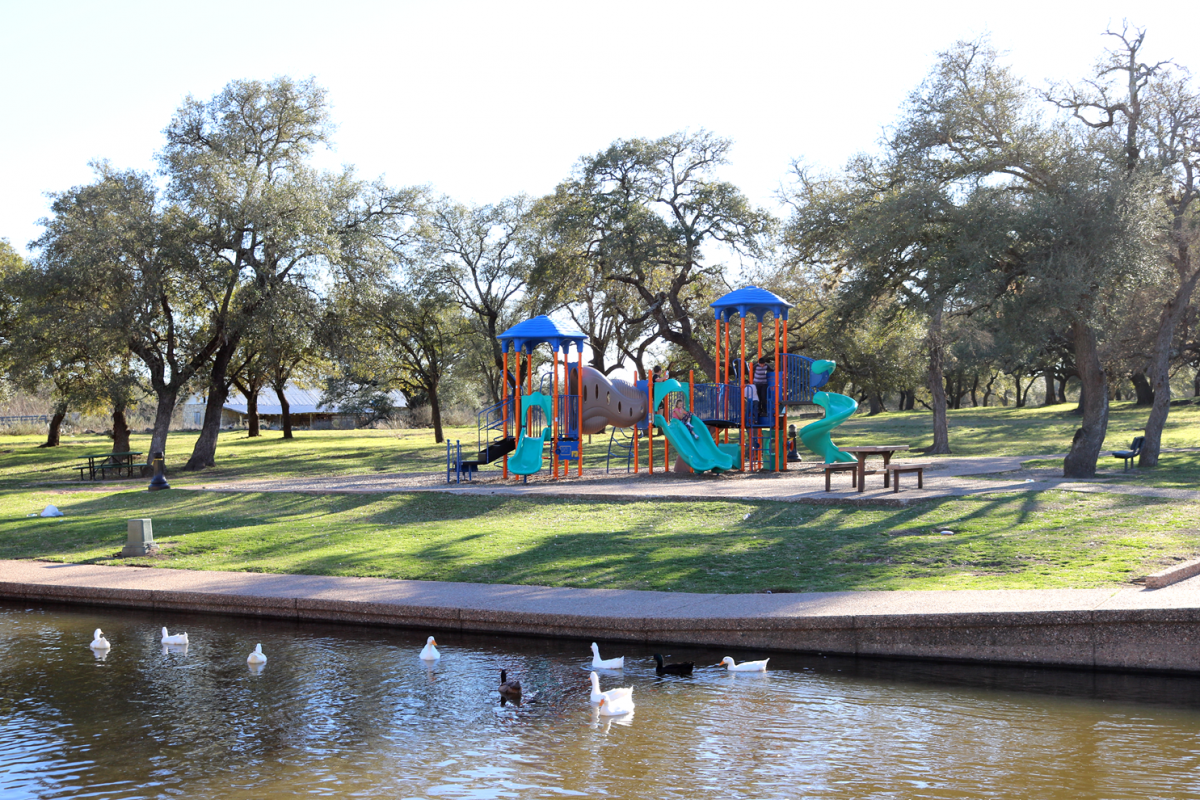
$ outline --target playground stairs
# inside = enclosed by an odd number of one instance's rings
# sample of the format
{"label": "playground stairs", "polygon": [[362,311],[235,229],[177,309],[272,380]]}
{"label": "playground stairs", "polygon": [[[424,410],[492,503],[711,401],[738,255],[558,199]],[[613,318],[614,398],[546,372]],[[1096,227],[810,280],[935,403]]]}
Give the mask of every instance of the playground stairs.
{"label": "playground stairs", "polygon": [[504,412],[506,404],[512,416],[512,400],[505,403],[498,403],[477,413],[477,452],[474,458],[462,458],[462,447],[458,445],[451,447],[447,442],[447,482],[458,482],[463,476],[469,481],[479,467],[493,462],[514,451],[516,446],[515,437],[505,436],[504,425]]}

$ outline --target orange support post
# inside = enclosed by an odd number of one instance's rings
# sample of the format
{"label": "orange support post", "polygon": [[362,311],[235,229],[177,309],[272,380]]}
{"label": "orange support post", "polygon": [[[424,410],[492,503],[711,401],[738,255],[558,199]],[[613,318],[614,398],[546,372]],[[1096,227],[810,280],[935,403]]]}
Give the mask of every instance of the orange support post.
{"label": "orange support post", "polygon": [[[639,443],[640,433],[635,422],[633,430],[634,442],[633,440],[634,456],[634,471],[636,475],[640,472],[640,464]],[[634,370],[633,381],[635,387],[638,379],[637,378],[636,370]]]}
{"label": "orange support post", "polygon": [[740,417],[740,435],[739,446],[742,456],[739,472],[744,472],[746,467],[746,461],[750,454],[750,450],[747,445],[746,408],[747,404],[745,395],[746,377],[745,316],[740,316],[740,327],[741,339],[740,343],[741,361],[738,371],[739,375]]}
{"label": "orange support post", "polygon": [[653,404],[655,371],[653,367],[648,376],[647,384],[648,386],[648,418],[647,422],[648,444],[648,452],[649,474],[653,475],[654,469],[654,444],[653,446],[654,409]]}
{"label": "orange support post", "polygon": [[551,383],[552,395],[552,418],[551,422],[552,434],[551,473],[551,479],[555,480],[559,477],[558,462],[558,446],[559,436],[558,413],[558,349],[552,349],[552,379]]}
{"label": "orange support post", "polygon": [[577,426],[578,442],[577,477],[582,477],[583,448],[582,434],[583,409],[582,405],[584,397],[582,367],[582,344],[578,344],[577,349],[577,387],[578,427]]}
{"label": "orange support post", "polygon": [[[782,342],[783,351],[785,355],[784,367],[786,370],[786,355],[788,351],[787,336],[788,323],[785,317],[783,321],[782,332],[783,335]],[[784,431],[786,437],[787,424],[787,414],[785,405],[782,416],[781,427]],[[785,453],[782,471],[787,471],[788,467],[788,463],[786,449],[786,439],[785,441]]]}
{"label": "orange support post", "polygon": [[774,348],[775,376],[774,426],[776,430],[774,439],[775,461],[774,470],[781,471],[780,461],[785,459],[781,459],[781,442],[784,450],[787,442],[781,438],[782,430],[779,424],[782,407],[780,403],[780,386],[781,382],[780,367],[780,336],[779,317],[775,315]]}
{"label": "orange support post", "polygon": [[[502,395],[501,400],[503,427],[503,438],[507,438],[509,434],[509,423],[507,397],[508,357],[507,344],[503,353]],[[503,458],[502,471],[502,478],[507,480],[508,474],[508,456],[506,452]]]}

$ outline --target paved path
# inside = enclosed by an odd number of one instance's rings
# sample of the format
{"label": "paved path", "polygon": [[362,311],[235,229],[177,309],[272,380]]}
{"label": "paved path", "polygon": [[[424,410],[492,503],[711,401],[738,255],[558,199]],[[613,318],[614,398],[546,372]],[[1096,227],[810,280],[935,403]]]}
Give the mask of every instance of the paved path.
{"label": "paved path", "polygon": [[185,611],[466,631],[736,647],[742,650],[775,650],[1122,668],[1200,671],[1200,577],[1155,591],[1133,588],[1058,590],[843,592],[828,593],[726,595],[385,580],[379,579],[196,571],[0,560],[0,596],[25,602],[52,601],[156,609],[166,618]]}
{"label": "paved path", "polygon": [[[1005,481],[1003,473],[1018,473],[1031,456],[1003,456],[999,457],[938,458],[928,462],[923,489],[917,489],[915,475],[904,475],[899,493],[883,488],[881,474],[867,475],[867,488],[862,494],[850,489],[848,473],[834,476],[832,492],[824,492],[824,476],[821,466],[805,462],[786,472],[749,475],[631,474],[605,475],[599,470],[585,470],[585,478],[550,481],[542,473],[529,483],[501,482],[498,475],[488,473],[474,483],[446,484],[442,473],[428,474],[401,473],[377,475],[260,479],[200,483],[179,487],[183,489],[240,492],[383,493],[408,492],[438,492],[468,495],[496,495],[587,496],[633,500],[656,499],[687,500],[766,500],[840,504],[905,505],[916,501],[990,493],[1059,490],[1085,492],[1104,492],[1200,501],[1200,491],[1161,489],[1114,483],[1102,476],[1088,482],[1044,475],[1025,477],[1026,471]],[[1032,458],[1060,459],[1061,455]]]}

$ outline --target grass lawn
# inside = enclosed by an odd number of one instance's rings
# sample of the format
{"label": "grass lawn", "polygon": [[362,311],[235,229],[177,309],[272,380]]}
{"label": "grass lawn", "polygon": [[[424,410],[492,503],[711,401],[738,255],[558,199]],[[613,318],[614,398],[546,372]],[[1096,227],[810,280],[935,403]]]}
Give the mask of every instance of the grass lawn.
{"label": "grass lawn", "polygon": [[[952,588],[1032,588],[1114,586],[1200,553],[1200,504],[1125,496],[1044,492],[932,501],[901,509],[852,508],[749,501],[678,502],[408,494],[323,496],[273,493],[145,492],[143,482],[80,487],[69,467],[86,453],[104,452],[111,444],[101,436],[65,437],[61,448],[39,449],[39,437],[0,437],[0,558],[38,558],[85,563],[118,563],[127,518],[150,516],[164,554],[143,562],[163,567],[712,592]],[[426,431],[305,431],[285,443],[276,431],[251,441],[242,431],[221,434],[217,468],[190,475],[177,470],[190,453],[196,434],[171,434],[167,457],[172,485],[243,478],[439,471],[444,465],[444,450]],[[966,409],[951,412],[952,444],[957,455],[1036,455],[1065,451],[1078,421],[1067,406],[1029,409]],[[929,441],[929,414],[914,412],[855,418],[840,429],[834,441],[923,445]],[[1160,468],[1120,477],[1156,485],[1196,488],[1200,453],[1165,454]],[[1200,406],[1175,406],[1163,441],[1167,447],[1200,446]],[[1145,409],[1115,405],[1107,447],[1124,447],[1144,422]],[[602,465],[608,437],[597,436],[584,453],[588,466]],[[51,502],[67,512],[60,520],[27,517]],[[474,443],[474,430],[449,430],[449,436]],[[133,449],[148,450],[149,435],[134,435]]]}
{"label": "grass lawn", "polygon": [[[173,433],[169,436],[166,457],[170,482],[180,485],[261,477],[293,477],[411,472],[433,473],[445,469],[445,446],[434,443],[430,430],[380,431],[382,430],[297,432],[295,440],[285,441],[276,430],[251,440],[240,430],[220,434],[216,467],[199,473],[183,473],[179,469],[190,457],[197,433]],[[952,449],[957,456],[1015,455],[1043,455],[1066,452],[1079,422],[1070,404],[1045,408],[987,408],[952,410],[949,414]],[[70,467],[87,454],[111,450],[111,441],[100,435],[64,436],[60,448],[39,449],[43,436],[0,436],[0,492],[34,483],[78,479]],[[884,413],[875,417],[855,416],[833,432],[836,444],[908,444],[918,449],[931,443],[931,414],[923,412]],[[1164,447],[1200,447],[1200,404],[1173,406],[1163,440]],[[1105,450],[1125,449],[1145,424],[1147,409],[1123,403],[1113,405]],[[1185,482],[1197,460],[1167,453],[1157,471],[1137,473],[1151,483],[1160,472],[1165,486]],[[598,434],[585,443],[584,462],[587,467],[604,467],[610,437]],[[464,454],[475,451],[476,435],[474,428],[448,428],[446,439],[462,441]],[[134,451],[149,451],[149,434],[134,434],[130,443]],[[1121,463],[1104,455],[1101,467]],[[647,464],[644,440],[640,463]],[[661,439],[656,438],[656,452],[661,454]]]}
{"label": "grass lawn", "polygon": [[[902,509],[870,509],[767,502],[638,502],[425,494],[316,496],[301,494],[174,491],[68,492],[13,492],[0,499],[0,556],[115,565],[129,518],[151,517],[164,556],[136,561],[164,567],[722,593],[872,589],[1093,587],[1120,584],[1200,551],[1200,505],[1122,496],[1062,493],[1016,494],[929,502]],[[56,520],[24,517],[52,501],[67,514]]]}
{"label": "grass lawn", "polygon": [[[968,408],[948,411],[948,419],[951,448],[955,456],[1008,456],[1066,454],[1081,420],[1072,412],[1076,405],[1071,403],[1047,407],[1025,408]],[[919,448],[932,443],[932,415],[926,411],[886,413],[872,417],[857,415],[835,430],[833,437],[836,444],[852,444],[858,439],[874,444],[909,444]],[[1111,406],[1104,451],[1128,449],[1133,438],[1143,434],[1149,409],[1129,403],[1115,403]],[[1200,404],[1180,403],[1172,406],[1163,437],[1163,448],[1200,447]]]}

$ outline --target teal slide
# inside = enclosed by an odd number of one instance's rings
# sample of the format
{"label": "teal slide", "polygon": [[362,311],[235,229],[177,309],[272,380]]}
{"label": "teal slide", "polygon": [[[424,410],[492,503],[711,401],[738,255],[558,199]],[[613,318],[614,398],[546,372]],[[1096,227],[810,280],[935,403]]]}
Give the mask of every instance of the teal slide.
{"label": "teal slide", "polygon": [[[694,472],[717,471],[730,471],[735,466],[735,456],[720,449],[713,439],[706,425],[700,419],[694,419],[692,423],[696,436],[692,434],[681,420],[672,419],[668,422],[661,414],[655,413],[655,425],[661,430],[672,448]],[[680,392],[686,397],[689,389],[673,379],[655,384],[655,409],[666,394]]]}
{"label": "teal slide", "polygon": [[[528,431],[519,441],[515,450],[508,458],[508,470],[518,475],[529,475],[538,472],[542,467],[544,443],[551,438],[551,427],[544,427],[540,436],[531,435]],[[528,408],[536,405],[542,409],[545,420],[550,420],[552,416],[551,397],[539,392],[535,392],[521,397],[521,414],[523,418]]]}
{"label": "teal slide", "polygon": [[856,411],[858,404],[853,398],[840,394],[822,391],[814,393],[813,402],[825,409],[825,417],[802,428],[799,433],[800,439],[807,448],[824,459],[825,463],[842,462],[856,462],[857,458],[851,454],[840,451],[833,443],[830,437],[830,431],[846,420]]}

